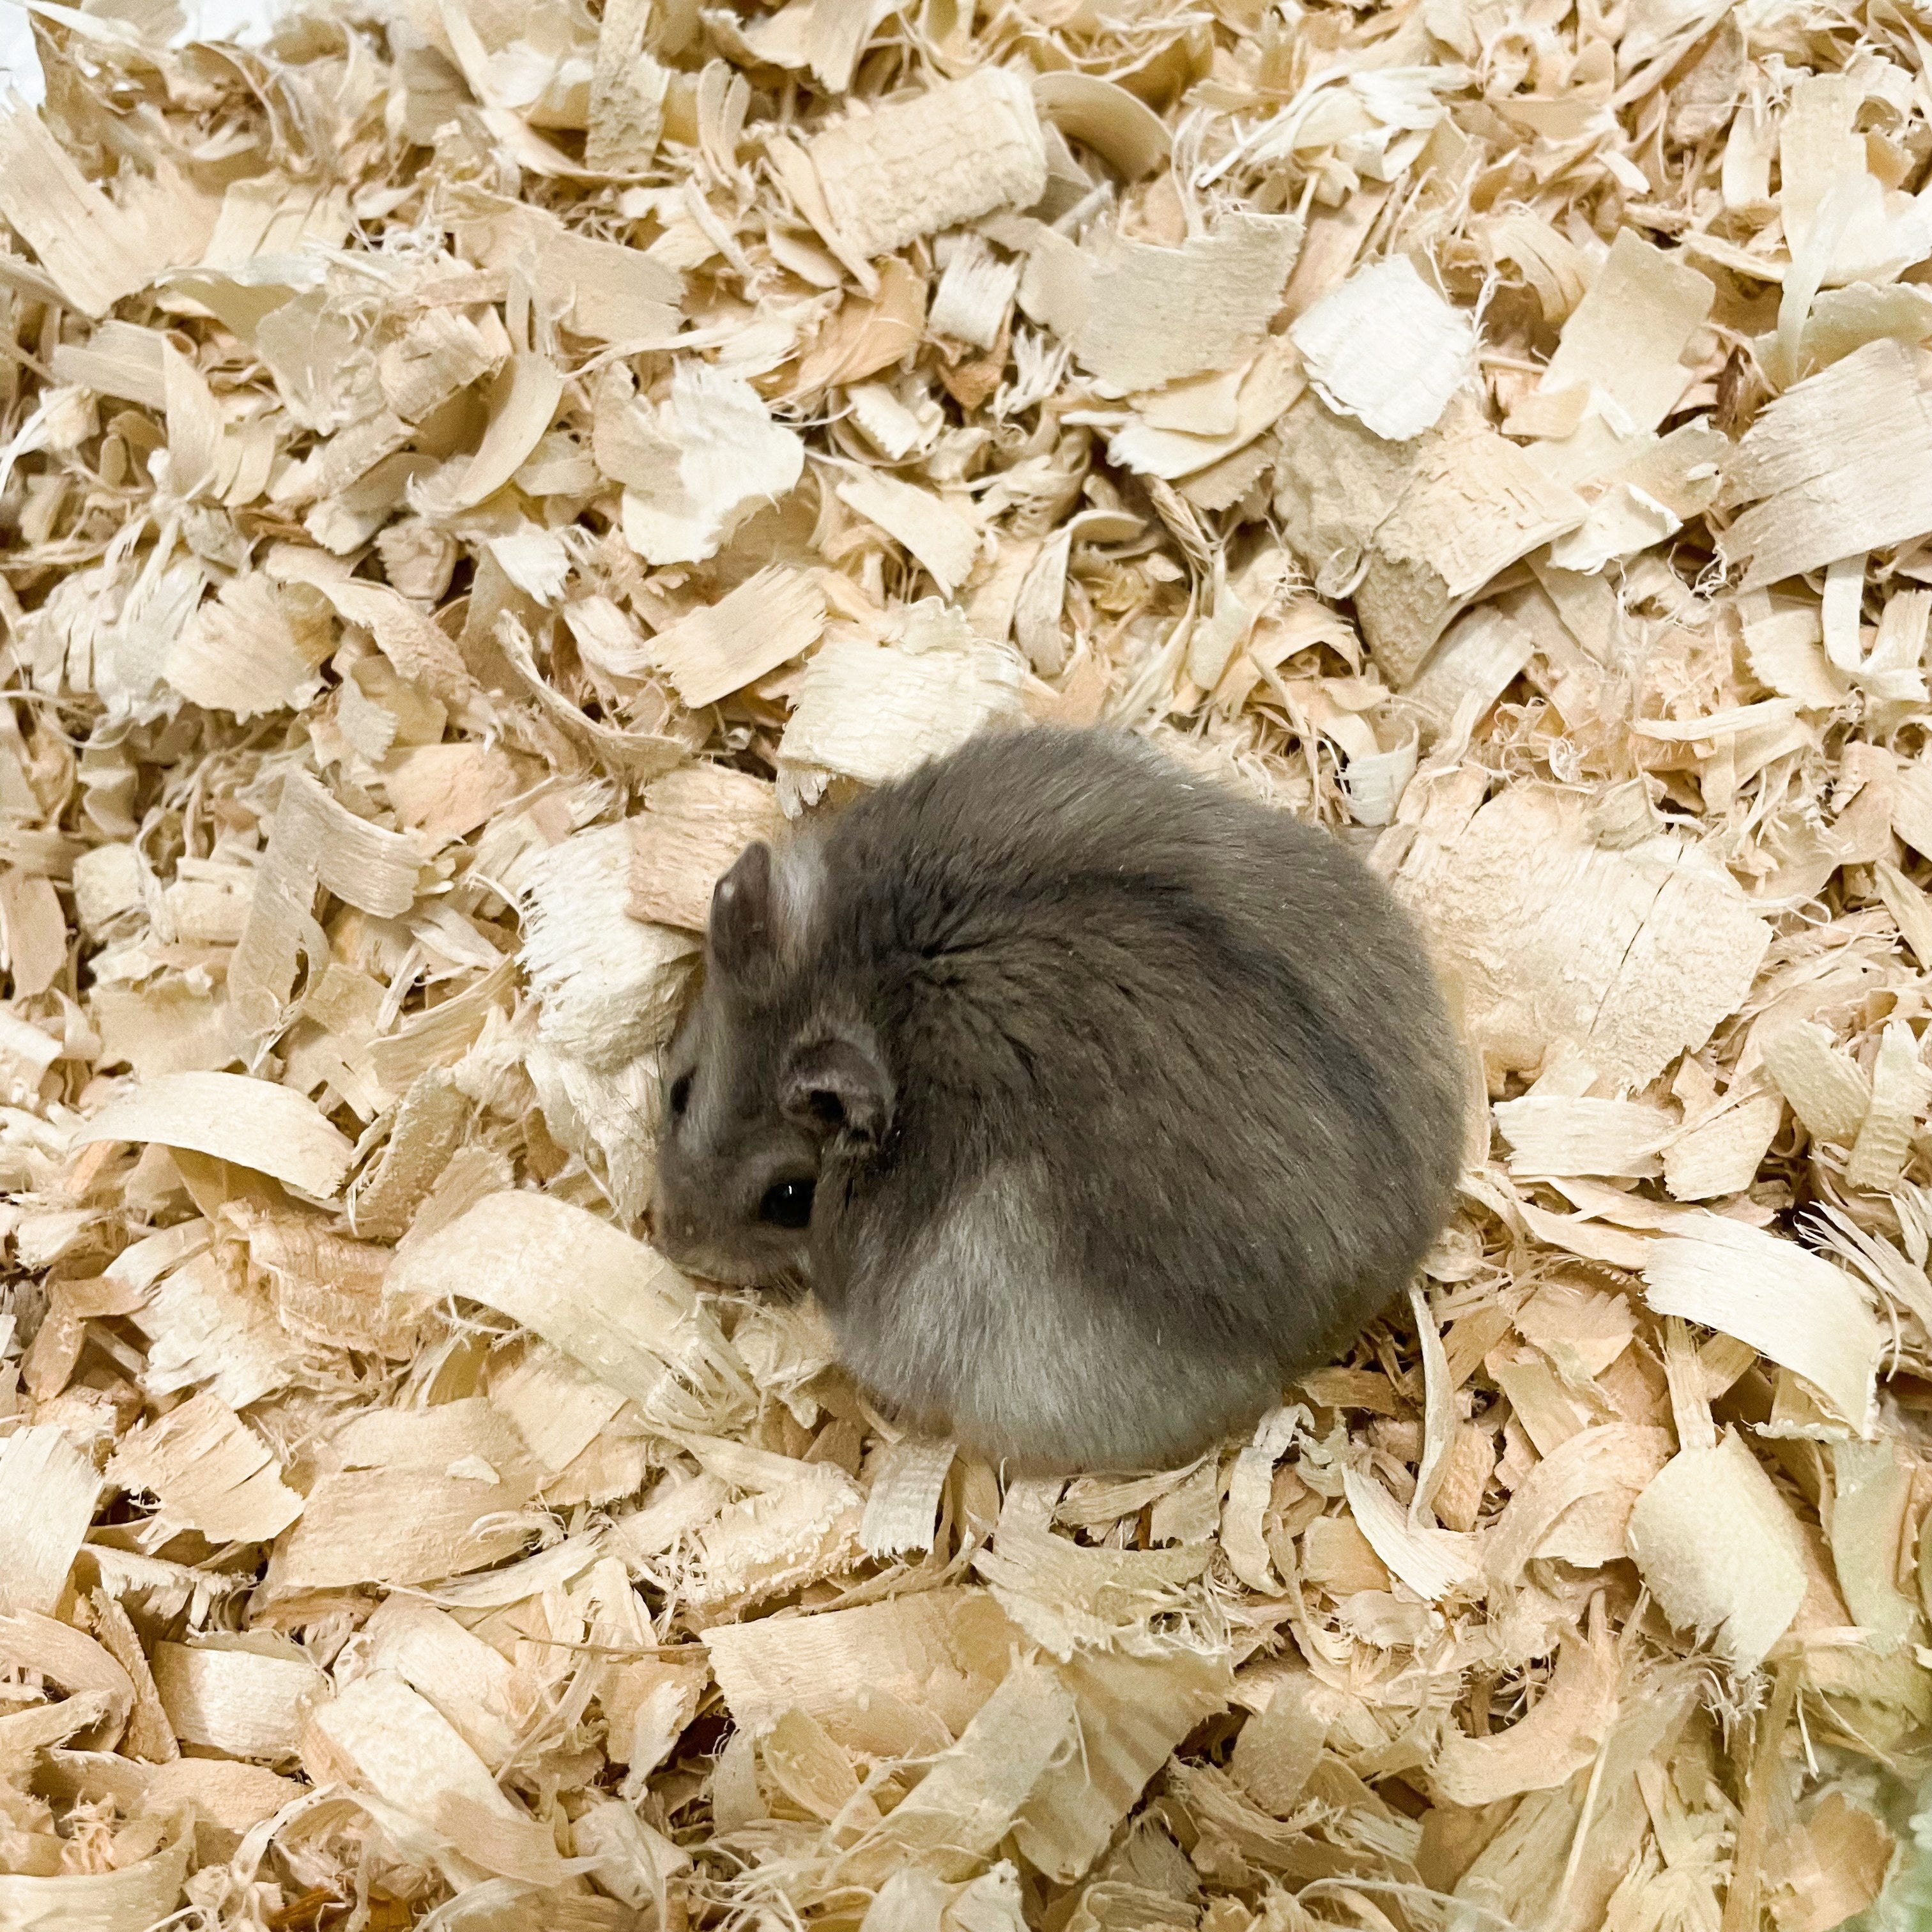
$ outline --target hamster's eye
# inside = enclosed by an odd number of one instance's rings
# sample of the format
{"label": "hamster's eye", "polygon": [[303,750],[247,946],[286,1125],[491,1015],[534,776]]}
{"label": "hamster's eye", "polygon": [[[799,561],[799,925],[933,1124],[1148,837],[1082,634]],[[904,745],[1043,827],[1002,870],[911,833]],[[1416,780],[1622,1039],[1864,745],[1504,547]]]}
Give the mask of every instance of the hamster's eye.
{"label": "hamster's eye", "polygon": [[681,1118],[686,1112],[688,1101],[692,1077],[688,1072],[677,1077],[670,1088],[669,1095],[670,1110],[673,1118]]}
{"label": "hamster's eye", "polygon": [[777,1182],[766,1190],[759,1204],[759,1217],[764,1222],[787,1229],[802,1229],[810,1224],[815,1185],[809,1178]]}

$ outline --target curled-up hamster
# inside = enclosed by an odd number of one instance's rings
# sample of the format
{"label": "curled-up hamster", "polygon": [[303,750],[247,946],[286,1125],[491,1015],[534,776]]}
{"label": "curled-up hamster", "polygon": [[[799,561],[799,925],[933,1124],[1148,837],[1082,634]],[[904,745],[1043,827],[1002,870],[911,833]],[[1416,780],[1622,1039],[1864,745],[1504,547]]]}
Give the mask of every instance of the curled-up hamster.
{"label": "curled-up hamster", "polygon": [[1460,1162],[1462,1090],[1445,1006],[1415,928],[1379,880],[1330,834],[1190,774],[1142,740],[1115,732],[1038,728],[984,734],[773,849],[752,844],[715,890],[702,994],[669,1049],[652,1231],[662,1250],[690,1271],[725,1282],[808,1284],[856,1378],[904,1418],[1018,1466],[1066,1469],[1172,1467],[1279,1401],[1284,1384],[1348,1343],[1408,1280],[1447,1217]]}

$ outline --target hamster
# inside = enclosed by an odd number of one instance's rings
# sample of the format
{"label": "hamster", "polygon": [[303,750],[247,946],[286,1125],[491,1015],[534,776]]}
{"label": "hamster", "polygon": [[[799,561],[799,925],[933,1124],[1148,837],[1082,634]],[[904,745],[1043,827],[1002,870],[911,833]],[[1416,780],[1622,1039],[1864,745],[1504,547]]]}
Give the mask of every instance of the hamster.
{"label": "hamster", "polygon": [[1460,1166],[1462,1085],[1445,1005],[1415,928],[1383,885],[1331,835],[1189,773],[1143,740],[1119,732],[1038,728],[983,734],[774,849],[753,844],[715,889],[702,993],[668,1048],[651,1230],[661,1250],[689,1272],[728,1283],[809,1285],[855,1377],[904,1418],[1018,1468],[1133,1469],[1176,1466],[1279,1401],[1284,1384],[1348,1344],[1409,1280],[1447,1217]]}

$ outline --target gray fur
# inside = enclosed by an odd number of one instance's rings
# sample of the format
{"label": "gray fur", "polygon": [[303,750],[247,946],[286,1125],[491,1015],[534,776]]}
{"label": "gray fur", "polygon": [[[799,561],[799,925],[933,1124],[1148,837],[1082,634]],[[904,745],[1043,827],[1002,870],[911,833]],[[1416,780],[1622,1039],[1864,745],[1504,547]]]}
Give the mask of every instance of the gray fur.
{"label": "gray fur", "polygon": [[[1328,834],[1189,775],[1137,738],[1039,728],[989,734],[868,796],[772,860],[754,849],[719,886],[704,992],[670,1052],[667,1090],[688,1076],[682,1112],[666,1120],[652,1220],[658,1244],[694,1272],[744,1283],[808,1280],[855,1373],[889,1404],[990,1454],[1045,1467],[1171,1466],[1259,1414],[1289,1381],[1348,1341],[1410,1277],[1448,1214],[1459,1162],[1461,1090],[1444,1005],[1412,926],[1379,882]],[[808,1228],[787,1231],[759,1219],[775,1182],[816,1180]]]}

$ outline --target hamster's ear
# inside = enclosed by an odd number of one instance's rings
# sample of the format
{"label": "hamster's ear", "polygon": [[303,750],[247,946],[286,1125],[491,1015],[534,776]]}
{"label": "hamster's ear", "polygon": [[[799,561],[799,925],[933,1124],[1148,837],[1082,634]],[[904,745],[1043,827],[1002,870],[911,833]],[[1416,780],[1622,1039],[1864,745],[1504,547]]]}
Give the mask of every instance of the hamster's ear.
{"label": "hamster's ear", "polygon": [[775,900],[772,856],[770,847],[761,842],[751,844],[715,886],[710,914],[709,935],[712,963],[724,974],[739,978],[756,970],[767,961],[776,938],[772,926]]}
{"label": "hamster's ear", "polygon": [[795,1047],[788,1058],[781,1086],[781,1108],[785,1117],[816,1132],[832,1136],[844,1133],[874,1142],[883,1138],[890,1124],[894,1099],[893,1086],[870,1037],[858,1029],[844,1029],[815,1035]]}

